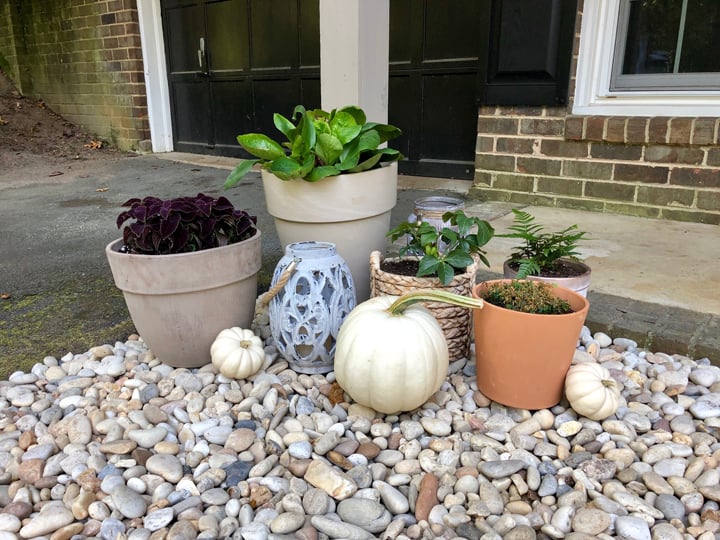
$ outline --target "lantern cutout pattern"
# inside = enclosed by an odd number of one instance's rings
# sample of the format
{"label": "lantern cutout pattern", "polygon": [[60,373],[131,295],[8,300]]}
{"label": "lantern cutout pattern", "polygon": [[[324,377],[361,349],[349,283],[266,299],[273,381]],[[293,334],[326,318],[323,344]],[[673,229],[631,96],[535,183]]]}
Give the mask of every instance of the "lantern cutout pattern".
{"label": "lantern cutout pattern", "polygon": [[356,304],[354,283],[348,266],[336,250],[335,243],[309,241],[289,244],[274,271],[271,287],[277,283],[291,264],[295,262],[294,268],[284,287],[270,300],[269,309],[270,328],[277,349],[295,371],[310,374],[332,372],[337,335],[344,320]]}

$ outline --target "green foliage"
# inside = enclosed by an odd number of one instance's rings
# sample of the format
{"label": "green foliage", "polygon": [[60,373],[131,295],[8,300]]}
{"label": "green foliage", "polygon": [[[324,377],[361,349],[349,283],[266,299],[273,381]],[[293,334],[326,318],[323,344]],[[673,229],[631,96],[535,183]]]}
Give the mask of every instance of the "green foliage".
{"label": "green foliage", "polygon": [[408,244],[400,249],[400,256],[413,255],[420,257],[418,277],[437,275],[443,285],[449,284],[457,271],[464,272],[466,268],[474,262],[472,255],[477,255],[483,263],[489,266],[485,253],[481,248],[493,237],[494,229],[488,222],[475,217],[469,217],[461,210],[443,214],[443,221],[450,225],[438,230],[431,224],[424,222],[403,222],[387,233],[393,241],[408,236]]}
{"label": "green foliage", "polygon": [[488,287],[483,299],[489,303],[510,310],[535,314],[565,314],[573,312],[568,302],[554,295],[552,291],[553,287],[547,283],[528,280],[513,280],[509,282],[494,283]]}
{"label": "green foliage", "polygon": [[513,233],[499,234],[498,237],[522,239],[523,243],[512,251],[510,255],[510,262],[518,266],[518,279],[522,279],[530,275],[539,275],[554,268],[560,258],[578,260],[577,246],[587,233],[578,230],[577,224],[570,226],[559,232],[549,233],[543,231],[544,227],[535,222],[535,217],[524,211],[513,209],[515,223],[509,228]]}
{"label": "green foliage", "polygon": [[277,113],[273,117],[275,126],[288,140],[280,144],[264,134],[252,133],[237,136],[237,140],[243,149],[259,159],[242,160],[229,175],[225,183],[225,189],[234,186],[258,163],[282,180],[301,178],[310,182],[345,173],[354,173],[377,168],[387,163],[400,160],[403,156],[399,151],[389,148],[379,148],[380,145],[401,135],[400,129],[389,125],[367,122],[364,111],[355,105],[328,112],[319,109],[307,110],[299,104],[294,110],[291,120]]}

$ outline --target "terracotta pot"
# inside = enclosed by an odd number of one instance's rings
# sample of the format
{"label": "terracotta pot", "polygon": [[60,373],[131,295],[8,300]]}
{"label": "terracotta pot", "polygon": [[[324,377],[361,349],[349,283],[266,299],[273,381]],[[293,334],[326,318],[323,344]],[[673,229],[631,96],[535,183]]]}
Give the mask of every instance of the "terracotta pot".
{"label": "terracotta pot", "polygon": [[283,247],[296,242],[313,241],[335,243],[339,255],[347,262],[352,274],[358,303],[369,298],[369,279],[368,258],[372,250],[384,251],[387,244],[386,234],[389,229],[391,212],[397,201],[397,162],[380,168],[368,171],[325,178],[313,183],[298,179],[283,181],[267,171],[262,169],[263,184],[268,211],[274,218],[280,242]]}
{"label": "terracotta pot", "polygon": [[[576,269],[579,274],[571,277],[552,277],[540,275],[527,276],[527,279],[549,283],[570,289],[586,297],[590,282],[591,276],[591,268],[585,263],[568,259],[563,259],[564,263]],[[518,272],[509,266],[510,260],[505,260],[503,267],[503,277],[507,279],[515,279]]]}
{"label": "terracotta pot", "polygon": [[210,346],[221,330],[235,326],[249,328],[253,316],[257,291],[257,274],[261,266],[261,235],[259,230],[252,238],[231,245],[189,253],[166,255],[147,255],[119,253],[122,238],[107,244],[106,253],[116,286],[122,290],[127,306],[136,329],[152,351],[162,362],[175,367],[199,367],[210,363]]}
{"label": "terracotta pot", "polygon": [[[589,302],[582,295],[562,287],[553,287],[554,293],[569,302],[574,313],[559,315],[541,315],[516,312],[485,302],[483,308],[473,310],[477,380],[478,387],[485,396],[503,405],[533,410],[551,407],[561,401],[565,375],[570,366],[581,330],[589,308]],[[471,295],[476,298],[483,298],[488,287],[494,283],[507,282],[512,280],[493,280],[476,284]]]}
{"label": "terracotta pot", "polygon": [[[438,277],[423,277],[409,276],[387,272],[381,269],[382,257],[381,252],[373,251],[370,256],[371,296],[390,295],[400,296],[405,293],[420,289],[438,289],[466,296],[470,295],[475,284],[478,261],[466,269],[465,273],[455,275],[449,285],[442,285]],[[468,357],[471,331],[471,313],[469,309],[440,302],[427,302],[422,304],[431,311],[442,328],[448,347],[450,361]],[[390,261],[399,259],[386,259]]]}

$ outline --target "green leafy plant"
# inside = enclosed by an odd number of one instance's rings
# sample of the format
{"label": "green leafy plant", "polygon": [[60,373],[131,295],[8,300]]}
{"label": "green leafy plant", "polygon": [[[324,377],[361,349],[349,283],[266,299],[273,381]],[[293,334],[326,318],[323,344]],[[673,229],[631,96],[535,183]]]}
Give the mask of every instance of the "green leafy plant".
{"label": "green leafy plant", "polygon": [[400,249],[400,256],[412,255],[419,258],[417,277],[436,275],[444,286],[449,284],[457,271],[464,272],[466,268],[474,262],[473,255],[477,256],[483,263],[490,266],[482,248],[494,235],[494,228],[486,221],[476,217],[468,217],[461,209],[443,214],[443,221],[448,224],[439,230],[432,224],[425,222],[403,222],[387,233],[393,242],[407,236],[407,244]]}
{"label": "green leafy plant", "polygon": [[513,209],[514,216],[514,222],[510,229],[513,233],[498,234],[497,237],[522,239],[523,243],[511,252],[509,260],[512,267],[518,271],[517,278],[522,279],[530,275],[538,275],[552,271],[558,267],[560,258],[578,260],[577,244],[585,237],[587,233],[579,230],[576,224],[557,232],[544,232],[544,227],[535,222],[535,217],[524,211]]}
{"label": "green leafy plant", "polygon": [[399,160],[403,157],[399,151],[389,148],[380,148],[381,144],[402,135],[400,129],[394,126],[367,121],[363,110],[355,106],[349,106],[329,112],[319,109],[307,110],[299,104],[293,111],[292,121],[276,112],[273,117],[275,127],[287,138],[287,142],[279,143],[264,134],[254,133],[240,135],[236,138],[243,149],[259,159],[242,160],[229,175],[225,183],[226,188],[234,186],[258,163],[282,180],[300,178],[310,182],[345,173],[355,173],[379,167],[383,164]]}
{"label": "green leafy plant", "polygon": [[565,314],[573,312],[568,302],[554,295],[552,291],[552,286],[546,283],[528,280],[513,280],[508,282],[493,283],[486,289],[483,299],[489,303],[510,310],[527,313],[538,314]]}

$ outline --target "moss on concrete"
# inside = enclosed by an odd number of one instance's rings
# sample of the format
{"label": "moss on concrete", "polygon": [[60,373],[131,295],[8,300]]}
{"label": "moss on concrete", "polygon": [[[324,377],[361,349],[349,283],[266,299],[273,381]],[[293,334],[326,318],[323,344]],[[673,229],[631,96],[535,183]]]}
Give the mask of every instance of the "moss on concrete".
{"label": "moss on concrete", "polygon": [[8,375],[17,370],[28,371],[47,356],[61,357],[69,352],[82,353],[95,345],[123,340],[135,330],[127,312],[123,297],[108,278],[89,279],[83,275],[78,276],[49,288],[47,293],[14,297],[0,301],[0,380],[6,380]]}

